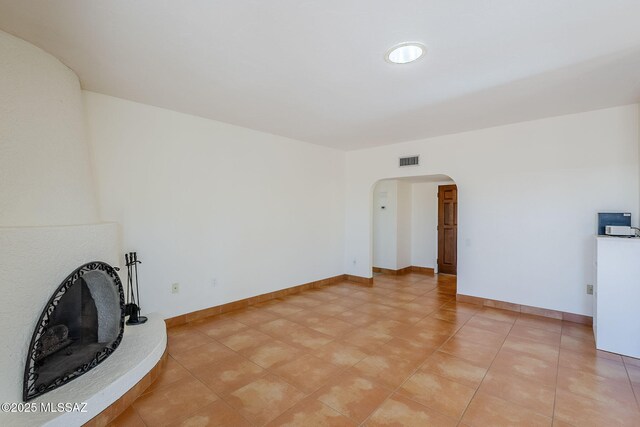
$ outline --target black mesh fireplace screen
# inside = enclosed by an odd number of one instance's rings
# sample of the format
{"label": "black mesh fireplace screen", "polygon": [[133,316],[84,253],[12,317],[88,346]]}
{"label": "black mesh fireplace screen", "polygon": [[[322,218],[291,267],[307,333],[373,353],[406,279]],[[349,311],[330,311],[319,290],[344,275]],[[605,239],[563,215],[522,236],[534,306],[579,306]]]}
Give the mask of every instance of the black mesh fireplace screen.
{"label": "black mesh fireplace screen", "polygon": [[57,289],[51,297],[39,319],[29,347],[24,377],[23,398],[26,401],[52,390],[80,376],[96,366],[112,354],[121,342],[124,329],[124,295],[121,282],[114,268],[105,263],[96,261],[83,265],[70,274]]}

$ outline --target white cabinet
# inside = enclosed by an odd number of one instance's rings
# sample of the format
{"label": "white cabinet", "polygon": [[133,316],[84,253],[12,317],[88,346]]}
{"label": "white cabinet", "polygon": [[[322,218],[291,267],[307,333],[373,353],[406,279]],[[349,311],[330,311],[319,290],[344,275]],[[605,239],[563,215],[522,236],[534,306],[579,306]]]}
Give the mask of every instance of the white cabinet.
{"label": "white cabinet", "polygon": [[597,236],[596,283],[594,289],[594,320],[593,325],[597,349],[633,357],[640,358],[640,238],[626,238]]}

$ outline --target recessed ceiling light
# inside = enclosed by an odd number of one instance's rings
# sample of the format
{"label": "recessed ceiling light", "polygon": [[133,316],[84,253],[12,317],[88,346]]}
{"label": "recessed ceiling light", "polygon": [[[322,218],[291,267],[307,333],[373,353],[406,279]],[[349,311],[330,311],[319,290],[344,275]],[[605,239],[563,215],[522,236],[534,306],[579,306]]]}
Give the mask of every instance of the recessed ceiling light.
{"label": "recessed ceiling light", "polygon": [[423,44],[415,42],[406,42],[397,45],[388,50],[385,56],[386,61],[395,64],[406,64],[415,61],[424,55],[426,48]]}

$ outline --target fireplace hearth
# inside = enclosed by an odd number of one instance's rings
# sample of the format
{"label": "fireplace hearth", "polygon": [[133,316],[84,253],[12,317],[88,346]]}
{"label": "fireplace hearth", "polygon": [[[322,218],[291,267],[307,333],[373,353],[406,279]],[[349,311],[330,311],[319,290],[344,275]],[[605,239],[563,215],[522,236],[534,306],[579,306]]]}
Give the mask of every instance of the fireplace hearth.
{"label": "fireplace hearth", "polygon": [[39,319],[29,348],[24,375],[23,400],[27,401],[63,385],[89,371],[103,361],[116,350],[122,339],[125,313],[123,288],[115,269],[106,263],[96,261],[81,266],[71,273],[56,290],[48,302]]}

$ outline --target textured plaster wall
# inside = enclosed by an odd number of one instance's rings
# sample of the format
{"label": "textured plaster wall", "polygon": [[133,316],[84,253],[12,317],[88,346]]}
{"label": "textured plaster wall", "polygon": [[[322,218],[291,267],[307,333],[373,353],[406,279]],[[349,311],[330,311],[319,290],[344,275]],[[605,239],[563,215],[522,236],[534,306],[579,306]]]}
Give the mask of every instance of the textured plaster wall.
{"label": "textured plaster wall", "polygon": [[[638,128],[638,105],[620,107],[526,122],[347,153],[346,263],[348,275],[370,276],[372,263],[372,186],[381,179],[439,174],[451,177],[458,185],[458,291],[464,294],[587,315],[592,313],[592,296],[585,294],[586,284],[593,283],[594,241],[598,212],[609,211],[631,212],[635,219],[638,214]],[[400,170],[397,165],[398,157],[420,154],[421,166]]]}
{"label": "textured plaster wall", "polygon": [[86,141],[80,85],[77,76],[57,59],[31,44],[0,31],[0,226],[30,226],[83,224],[97,222],[98,215]]}
{"label": "textured plaster wall", "polygon": [[28,347],[38,319],[47,302],[60,283],[77,267],[87,262],[99,260],[118,266],[119,242],[116,224],[104,224],[58,227],[36,227],[0,228],[0,281],[3,295],[0,313],[0,377],[0,402],[21,401],[23,375]]}
{"label": "textured plaster wall", "polygon": [[38,319],[48,300],[65,277],[80,265],[90,261],[99,260],[117,266],[120,249],[118,229],[115,224],[99,223],[98,212],[86,138],[80,84],[75,74],[58,60],[35,46],[0,31],[0,289],[2,296],[0,315],[0,402],[21,401],[24,368],[29,344]]}

